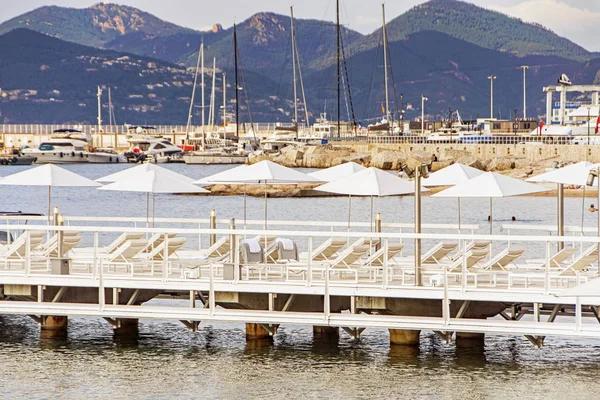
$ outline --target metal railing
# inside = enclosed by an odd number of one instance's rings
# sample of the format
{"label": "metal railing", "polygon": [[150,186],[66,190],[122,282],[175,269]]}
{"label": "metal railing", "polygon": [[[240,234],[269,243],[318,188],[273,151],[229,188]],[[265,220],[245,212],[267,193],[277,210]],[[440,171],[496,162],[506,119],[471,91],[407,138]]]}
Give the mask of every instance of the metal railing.
{"label": "metal railing", "polygon": [[342,136],[328,139],[331,142],[343,142],[354,143],[377,144],[409,144],[432,145],[449,145],[468,144],[472,145],[485,144],[512,145],[526,145],[530,144],[543,145],[575,145],[579,143],[571,138],[561,137],[537,136],[527,136],[496,135],[492,136],[467,136],[461,137],[455,136],[451,136],[440,138],[434,138],[426,136]]}

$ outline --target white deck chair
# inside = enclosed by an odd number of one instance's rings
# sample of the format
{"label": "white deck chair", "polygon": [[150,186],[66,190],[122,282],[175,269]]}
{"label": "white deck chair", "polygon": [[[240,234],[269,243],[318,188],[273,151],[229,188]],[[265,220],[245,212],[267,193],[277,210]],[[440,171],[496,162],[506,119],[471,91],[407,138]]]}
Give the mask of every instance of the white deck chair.
{"label": "white deck chair", "polygon": [[371,247],[370,245],[359,245],[357,246],[351,246],[339,253],[338,257],[332,261],[326,261],[324,265],[327,268],[331,271],[346,272],[352,272],[355,276],[355,280],[358,281],[358,269],[361,265],[358,261],[370,251]]}
{"label": "white deck chair", "polygon": [[441,264],[446,257],[453,251],[457,248],[457,243],[451,242],[440,242],[429,250],[429,251],[422,256],[421,261],[422,264]]}
{"label": "white deck chair", "polygon": [[[24,232],[9,245],[3,247],[0,251],[0,260],[7,262],[11,260],[25,260],[27,248],[27,232]],[[42,244],[45,232],[41,231],[29,231],[30,239],[29,238],[30,250],[31,251]]]}
{"label": "white deck chair", "polygon": [[231,249],[230,236],[223,236],[212,245],[206,251],[203,255],[207,258],[223,258],[227,257],[230,253]]}
{"label": "white deck chair", "polygon": [[313,250],[312,261],[326,261],[332,259],[335,254],[339,251],[346,246],[347,242],[345,239],[338,239],[330,238]]}
{"label": "white deck chair", "polygon": [[[573,256],[580,249],[572,247],[566,247],[561,250],[553,255],[549,260],[549,267],[552,269],[563,269],[565,266],[565,262]],[[545,269],[546,265],[546,259],[534,259],[532,260],[527,260],[526,263],[533,266],[531,268],[540,269]]]}
{"label": "white deck chair", "polygon": [[586,250],[570,264],[562,270],[559,274],[559,276],[571,276],[575,275],[591,265],[593,263],[599,259],[598,245],[594,244]]}
{"label": "white deck chair", "polygon": [[481,266],[481,270],[496,271],[507,271],[507,267],[512,263],[514,266],[514,262],[524,254],[525,249],[511,248],[507,248],[502,251],[490,260]]}

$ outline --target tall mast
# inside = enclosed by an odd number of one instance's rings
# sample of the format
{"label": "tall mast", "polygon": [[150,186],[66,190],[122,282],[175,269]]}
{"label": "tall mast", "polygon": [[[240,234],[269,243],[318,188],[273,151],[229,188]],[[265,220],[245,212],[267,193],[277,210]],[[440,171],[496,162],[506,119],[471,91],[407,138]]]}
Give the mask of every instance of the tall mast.
{"label": "tall mast", "polygon": [[205,75],[204,60],[204,45],[202,41],[201,46],[201,93],[202,99],[201,103],[202,111],[202,124],[201,122],[202,129],[202,133],[205,133],[205,78],[204,73]]}
{"label": "tall mast", "polygon": [[340,126],[341,110],[341,99],[340,95],[341,85],[341,74],[340,51],[340,41],[341,37],[340,24],[340,7],[339,0],[336,0],[336,22],[337,44],[337,133],[338,137],[341,136]]}
{"label": "tall mast", "polygon": [[102,125],[101,100],[102,92],[102,90],[100,86],[98,86],[97,89],[98,110],[97,120],[98,126],[98,131],[99,133]]}
{"label": "tall mast", "polygon": [[[194,80],[191,99],[190,104],[186,129],[186,140],[189,139],[189,135],[191,127],[192,118],[196,87],[197,85],[198,72],[200,68],[200,64],[202,59],[202,68],[203,66],[203,43],[202,41],[200,49],[198,56],[197,63],[195,71]],[[204,74],[202,70],[202,126],[204,126]]]}
{"label": "tall mast", "polygon": [[108,93],[109,111],[109,125],[111,125],[115,124],[114,117],[114,115],[112,106],[111,89],[109,85],[108,89]]}
{"label": "tall mast", "polygon": [[213,72],[212,81],[211,102],[210,110],[211,120],[211,130],[212,128],[214,131],[214,126],[216,118],[215,112],[216,94],[216,57],[214,57],[213,60]]}
{"label": "tall mast", "polygon": [[383,48],[384,58],[384,74],[385,96],[385,113],[386,121],[391,124],[390,120],[389,105],[388,82],[387,57],[387,49],[388,45],[387,36],[386,24],[385,11],[385,4],[382,4],[383,28],[383,42],[384,50]]}
{"label": "tall mast", "polygon": [[294,6],[290,7],[291,13],[291,28],[292,50],[293,77],[294,108],[294,122],[296,126],[296,134],[297,136],[298,120],[298,115],[297,92],[297,88],[296,65],[296,52],[295,33],[294,20],[293,7]]}
{"label": "tall mast", "polygon": [[225,133],[226,131],[226,107],[227,103],[226,98],[226,75],[224,71],[222,75],[223,85],[223,127]]}
{"label": "tall mast", "polygon": [[238,57],[237,38],[236,23],[233,27],[234,53],[235,75],[235,93],[236,107],[235,111],[236,123],[236,137],[240,138],[239,137],[239,96],[238,92],[239,88],[238,81]]}

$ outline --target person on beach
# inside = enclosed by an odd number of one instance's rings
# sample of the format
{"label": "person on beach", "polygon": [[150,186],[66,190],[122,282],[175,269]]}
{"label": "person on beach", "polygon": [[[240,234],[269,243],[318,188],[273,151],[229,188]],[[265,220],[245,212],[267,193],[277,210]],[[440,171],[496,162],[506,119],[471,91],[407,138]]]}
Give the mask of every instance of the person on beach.
{"label": "person on beach", "polygon": [[597,212],[597,210],[594,205],[595,204],[591,204],[589,210],[587,211],[594,213],[592,212]]}

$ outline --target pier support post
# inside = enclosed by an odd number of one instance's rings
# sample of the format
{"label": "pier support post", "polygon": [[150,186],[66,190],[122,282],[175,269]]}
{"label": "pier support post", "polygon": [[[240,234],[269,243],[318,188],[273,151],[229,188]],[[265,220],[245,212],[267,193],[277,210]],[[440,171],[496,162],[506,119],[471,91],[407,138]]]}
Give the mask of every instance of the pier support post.
{"label": "pier support post", "polygon": [[139,334],[139,319],[118,319],[115,324],[113,332],[115,337],[122,338],[136,338]]}
{"label": "pier support post", "polygon": [[463,332],[456,332],[456,337],[455,344],[456,342],[456,347],[469,348],[483,347],[485,343],[485,333]]}
{"label": "pier support post", "polygon": [[313,341],[324,342],[338,342],[339,338],[339,327],[319,326],[313,326]]}
{"label": "pier support post", "polygon": [[389,329],[390,337],[390,344],[393,345],[411,346],[418,347],[420,344],[420,330],[409,330],[393,329]]}
{"label": "pier support post", "polygon": [[272,341],[274,336],[271,336],[268,330],[260,324],[252,323],[246,323],[246,341]]}
{"label": "pier support post", "polygon": [[67,334],[68,321],[68,317],[64,316],[43,316],[41,326],[40,336],[44,338],[48,338],[65,337]]}

